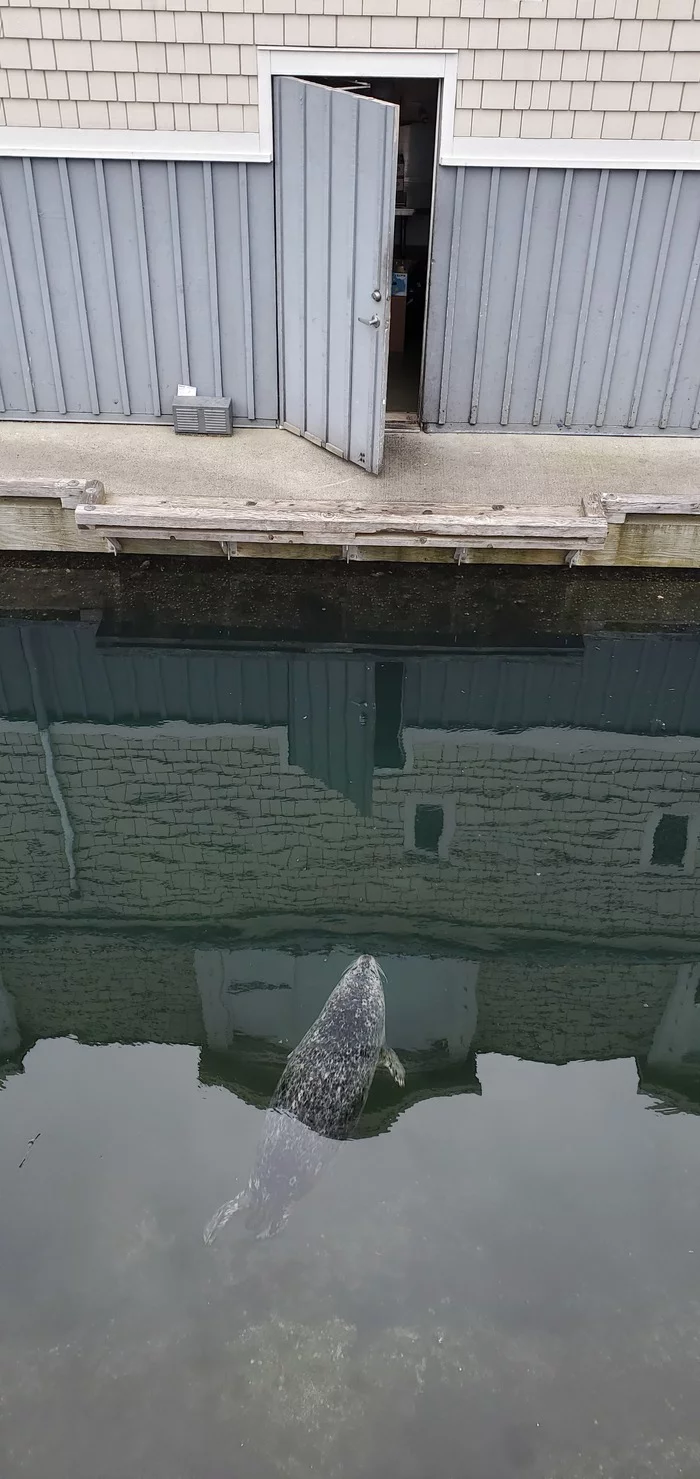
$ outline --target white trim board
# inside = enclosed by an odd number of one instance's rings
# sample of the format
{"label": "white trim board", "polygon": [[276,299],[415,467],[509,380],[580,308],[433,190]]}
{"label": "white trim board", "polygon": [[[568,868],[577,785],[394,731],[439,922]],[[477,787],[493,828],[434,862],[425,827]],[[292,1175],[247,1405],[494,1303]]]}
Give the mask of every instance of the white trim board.
{"label": "white trim board", "polygon": [[435,78],[443,82],[440,104],[440,130],[439,161],[455,150],[454,125],[456,98],[458,53],[454,51],[402,50],[398,51],[306,48],[285,48],[279,49],[259,47],[258,52],[258,101],[261,149],[273,155],[272,80],[274,76],[343,76],[402,78]]}
{"label": "white trim board", "polygon": [[269,163],[272,159],[271,151],[267,156],[261,149],[259,134],[193,131],[76,129],[32,127],[20,128],[0,127],[0,157],[174,160]]}
{"label": "white trim board", "polygon": [[294,48],[274,48],[257,47],[259,133],[22,128],[0,127],[0,156],[107,159],[177,160],[268,163],[273,160],[272,76],[342,76],[435,78],[442,81],[438,161],[442,166],[463,167],[700,170],[700,141],[673,141],[489,138],[456,136],[455,129],[458,51]]}
{"label": "white trim board", "polygon": [[441,165],[516,168],[564,168],[625,170],[700,170],[700,142],[694,142],[597,139],[535,139],[454,137],[451,155],[441,153]]}
{"label": "white trim board", "polygon": [[445,166],[641,169],[700,169],[700,142],[615,140],[478,138],[455,135],[458,51],[410,50],[283,48],[258,47],[258,99],[261,147],[266,157],[273,157],[272,76],[344,76],[402,78],[434,78],[443,80],[440,108],[438,164]]}
{"label": "white trim board", "polygon": [[[268,740],[270,749],[278,748],[280,771],[303,775],[303,767],[289,763],[288,725],[272,725],[238,724],[226,721],[211,723],[180,720],[166,720],[150,725],[56,720],[49,723],[49,733],[58,738],[78,738],[90,740],[96,736],[107,735],[111,738],[124,738],[131,742],[190,738],[202,740],[218,737],[232,739]],[[0,741],[6,736],[37,734],[38,728],[35,720],[14,720],[0,719]]]}
{"label": "white trim board", "polygon": [[[392,770],[391,774],[404,775],[417,770],[415,749],[428,746],[457,746],[490,748],[494,754],[508,758],[517,757],[518,751],[531,749],[535,755],[562,760],[594,753],[629,756],[632,749],[636,755],[678,760],[680,764],[684,756],[695,761],[700,757],[700,738],[693,736],[648,736],[604,731],[540,726],[516,732],[470,729],[437,729],[406,726],[401,732],[406,760],[402,770]],[[679,805],[679,810],[687,815],[690,806]],[[673,803],[664,809],[673,811]]]}

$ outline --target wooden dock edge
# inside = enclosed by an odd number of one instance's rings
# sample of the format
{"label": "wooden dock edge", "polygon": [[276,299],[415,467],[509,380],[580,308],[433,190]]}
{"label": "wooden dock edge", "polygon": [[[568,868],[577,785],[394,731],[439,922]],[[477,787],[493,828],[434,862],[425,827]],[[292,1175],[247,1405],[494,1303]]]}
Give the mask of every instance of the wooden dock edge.
{"label": "wooden dock edge", "polygon": [[107,502],[104,484],[96,479],[0,479],[0,550],[191,555],[219,558],[287,559],[478,564],[490,563],[700,569],[700,497],[665,495],[652,499],[632,494],[583,499],[580,515],[523,507],[466,511],[462,516],[446,513],[417,518],[414,514],[335,511],[331,506],[249,513],[247,508],[234,508],[223,519],[220,511],[166,508],[162,504]]}
{"label": "wooden dock edge", "polygon": [[105,493],[103,484],[97,480],[59,479],[0,479],[0,498],[15,500],[22,499],[44,502],[48,500],[58,500],[63,509],[76,510],[78,506],[88,507],[104,501]]}

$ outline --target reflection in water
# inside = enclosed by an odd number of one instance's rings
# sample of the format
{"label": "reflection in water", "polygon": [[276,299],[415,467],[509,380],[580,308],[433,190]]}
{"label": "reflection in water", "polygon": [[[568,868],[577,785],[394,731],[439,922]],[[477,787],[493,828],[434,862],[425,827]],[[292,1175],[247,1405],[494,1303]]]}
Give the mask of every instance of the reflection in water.
{"label": "reflection in water", "polygon": [[[0,869],[3,935],[0,956],[0,1438],[3,1479],[87,1479],[309,1476],[375,1479],[389,1471],[474,1479],[675,1479],[698,1472],[700,1120],[700,904],[696,876],[700,821],[700,645],[694,636],[589,636],[547,649],[385,654],[183,649],[106,641],[91,620],[0,623]],[[234,1236],[217,1257],[201,1243],[210,1209],[247,1184],[269,1104],[290,1057],[349,964],[372,951],[385,974],[387,1038],[407,1069],[404,1086],[376,1073],[353,1138],[289,1221],[284,1237],[245,1246]]]}

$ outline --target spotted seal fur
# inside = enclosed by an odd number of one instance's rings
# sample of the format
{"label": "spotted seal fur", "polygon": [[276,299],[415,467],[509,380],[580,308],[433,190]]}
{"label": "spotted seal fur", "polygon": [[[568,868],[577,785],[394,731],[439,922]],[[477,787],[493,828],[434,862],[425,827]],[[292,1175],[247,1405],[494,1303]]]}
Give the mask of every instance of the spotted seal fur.
{"label": "spotted seal fur", "polygon": [[245,1226],[259,1238],[274,1236],[286,1222],[293,1204],[308,1193],[340,1143],[350,1137],[362,1113],[377,1065],[385,1067],[399,1084],[405,1083],[404,1066],[385,1042],[385,1004],[381,970],[372,955],[360,955],[342,976],[313,1025],[290,1056],[267,1111],[252,1174],[245,1190],[218,1210],[205,1229],[204,1240],[209,1244],[237,1211],[246,1210]]}

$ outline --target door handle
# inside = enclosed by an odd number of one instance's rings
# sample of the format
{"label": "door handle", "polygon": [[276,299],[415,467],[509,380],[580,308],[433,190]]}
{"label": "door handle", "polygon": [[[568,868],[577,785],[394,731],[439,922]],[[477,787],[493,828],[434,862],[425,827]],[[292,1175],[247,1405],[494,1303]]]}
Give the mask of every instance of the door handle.
{"label": "door handle", "polygon": [[373,314],[370,318],[366,319],[367,318],[358,317],[359,322],[373,328],[378,328],[381,323],[381,319],[379,315]]}

